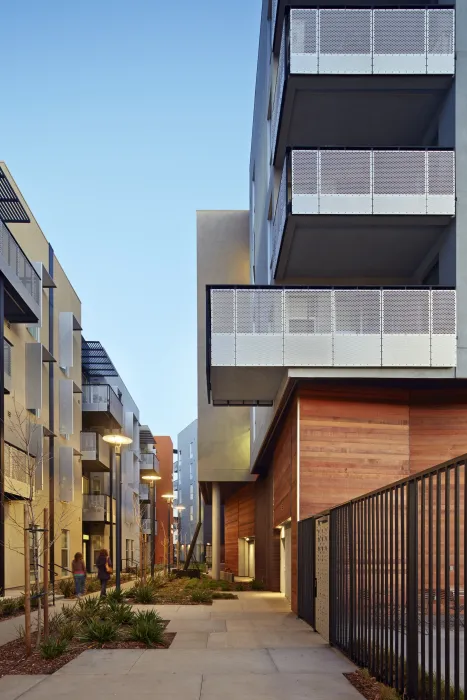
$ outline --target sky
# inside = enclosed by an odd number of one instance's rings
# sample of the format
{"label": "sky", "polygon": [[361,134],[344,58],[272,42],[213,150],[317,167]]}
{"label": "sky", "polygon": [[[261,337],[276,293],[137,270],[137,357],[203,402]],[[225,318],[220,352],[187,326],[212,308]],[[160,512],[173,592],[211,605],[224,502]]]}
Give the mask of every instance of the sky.
{"label": "sky", "polygon": [[261,0],[78,0],[17,0],[10,2],[1,1],[3,70],[0,121],[0,159],[5,161],[82,302],[83,337],[102,342],[141,411],[141,422],[148,423],[155,434],[175,436],[197,416],[196,338],[196,209],[248,209],[248,168]]}

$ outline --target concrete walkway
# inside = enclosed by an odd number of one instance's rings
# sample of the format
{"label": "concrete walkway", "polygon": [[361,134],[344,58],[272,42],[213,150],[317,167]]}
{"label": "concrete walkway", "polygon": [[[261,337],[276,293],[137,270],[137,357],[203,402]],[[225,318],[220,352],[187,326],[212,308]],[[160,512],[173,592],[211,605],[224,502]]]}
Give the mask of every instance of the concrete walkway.
{"label": "concrete walkway", "polygon": [[215,600],[212,606],[156,606],[163,618],[171,620],[167,630],[178,633],[169,650],[93,650],[84,653],[52,676],[10,676],[0,680],[0,696],[2,700],[51,700],[66,696],[68,700],[97,700],[103,697],[125,700],[129,697],[195,700],[345,700],[361,700],[361,696],[341,674],[354,669],[351,663],[330,647],[302,621],[295,618],[283,597],[271,593],[239,592],[239,601]]}

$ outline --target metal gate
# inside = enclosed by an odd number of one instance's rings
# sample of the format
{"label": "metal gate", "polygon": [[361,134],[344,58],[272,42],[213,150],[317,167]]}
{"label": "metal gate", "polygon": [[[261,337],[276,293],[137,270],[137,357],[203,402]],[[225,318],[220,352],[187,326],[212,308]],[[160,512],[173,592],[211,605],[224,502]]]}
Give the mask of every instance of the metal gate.
{"label": "metal gate", "polygon": [[329,520],[327,516],[318,520],[316,524],[316,596],[315,603],[316,607],[315,616],[315,630],[327,641],[329,641]]}
{"label": "metal gate", "polygon": [[315,547],[316,529],[314,517],[298,522],[298,615],[314,628],[315,625]]}

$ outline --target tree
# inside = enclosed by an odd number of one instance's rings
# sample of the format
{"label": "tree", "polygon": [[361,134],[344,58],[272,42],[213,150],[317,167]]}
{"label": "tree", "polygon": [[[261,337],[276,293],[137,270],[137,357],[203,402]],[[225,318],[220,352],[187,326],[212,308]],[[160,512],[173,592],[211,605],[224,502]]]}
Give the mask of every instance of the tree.
{"label": "tree", "polygon": [[[13,396],[13,411],[9,413],[8,427],[18,448],[5,444],[4,466],[5,470],[5,490],[17,497],[19,504],[24,502],[25,508],[15,507],[14,501],[9,511],[9,520],[18,532],[23,533],[22,542],[26,542],[25,530],[28,530],[30,570],[29,575],[25,570],[25,593],[31,590],[31,574],[33,579],[32,590],[37,599],[37,647],[40,643],[42,631],[42,596],[48,596],[48,590],[41,590],[41,570],[45,547],[52,548],[61,535],[62,530],[70,526],[78,509],[73,504],[60,502],[59,507],[54,509],[55,513],[53,530],[55,534],[53,538],[47,537],[46,532],[50,536],[52,521],[48,515],[49,495],[43,488],[46,481],[50,489],[50,479],[43,478],[48,471],[50,455],[43,452],[43,429],[37,418],[18,403]],[[22,548],[8,541],[4,541],[5,548],[18,552]]]}

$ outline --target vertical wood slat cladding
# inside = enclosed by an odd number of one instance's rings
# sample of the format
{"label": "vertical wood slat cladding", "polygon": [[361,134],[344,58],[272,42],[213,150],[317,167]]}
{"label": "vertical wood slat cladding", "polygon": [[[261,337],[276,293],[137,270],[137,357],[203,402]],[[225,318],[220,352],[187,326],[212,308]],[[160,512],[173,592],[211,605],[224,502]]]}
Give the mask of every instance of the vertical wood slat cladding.
{"label": "vertical wood slat cladding", "polygon": [[254,491],[255,483],[253,482],[247,484],[232,496],[226,500],[225,505],[225,565],[227,569],[238,575],[238,541],[239,537],[247,537],[255,535],[255,498]]}
{"label": "vertical wood slat cladding", "polygon": [[280,531],[273,528],[273,472],[271,468],[267,475],[259,477],[255,484],[255,500],[256,504],[255,515],[255,577],[264,583],[266,590],[280,591]]}
{"label": "vertical wood slat cladding", "polygon": [[294,401],[291,406],[285,423],[278,437],[273,455],[274,495],[273,493],[274,505],[274,526],[278,526],[292,516],[292,505],[293,501],[292,480],[293,472],[296,471],[296,404]]}
{"label": "vertical wood slat cladding", "polygon": [[380,387],[371,388],[337,387],[328,386],[300,392],[300,518],[302,519],[399,479],[408,474],[410,461],[408,392]]}

